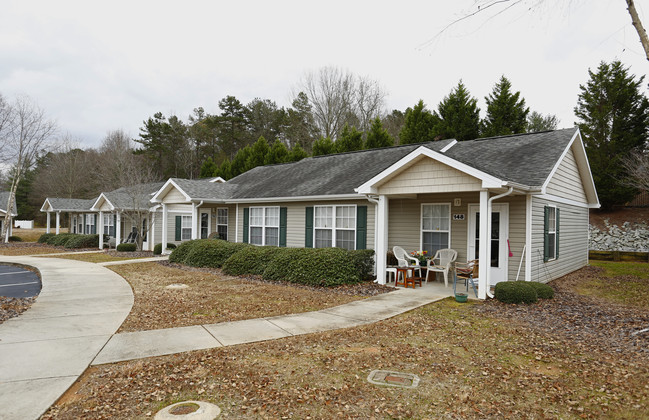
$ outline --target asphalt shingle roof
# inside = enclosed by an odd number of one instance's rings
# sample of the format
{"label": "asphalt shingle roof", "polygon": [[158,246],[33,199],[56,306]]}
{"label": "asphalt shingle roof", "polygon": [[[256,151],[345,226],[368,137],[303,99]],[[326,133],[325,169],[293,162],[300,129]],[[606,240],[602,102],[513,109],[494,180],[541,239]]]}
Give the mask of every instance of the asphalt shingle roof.
{"label": "asphalt shingle roof", "polygon": [[[6,213],[6,211],[9,199],[10,193],[9,191],[3,191],[5,192],[0,192],[0,210]],[[17,208],[16,203],[14,200],[12,214],[17,214]]]}
{"label": "asphalt shingle roof", "polygon": [[47,198],[47,199],[52,207],[52,211],[71,211],[76,212],[85,211],[89,211],[94,203],[95,199],[84,199],[62,198],[51,198]]}
{"label": "asphalt shingle roof", "polygon": [[346,194],[355,194],[354,189],[381,172],[422,145],[436,151],[440,151],[452,141],[449,140],[439,141],[355,152],[306,158],[298,162],[276,165],[257,167],[228,181],[230,188],[230,199],[314,196],[320,196]]}
{"label": "asphalt shingle roof", "polygon": [[178,178],[172,178],[172,181],[191,197],[195,199],[205,198],[218,200],[219,199],[226,199],[231,195],[230,191],[233,187],[229,183],[213,182],[209,180],[213,178],[193,180]]}
{"label": "asphalt shingle roof", "polygon": [[155,183],[141,184],[133,186],[120,188],[116,190],[104,193],[104,195],[113,206],[120,209],[138,209],[151,207],[152,203],[150,202],[153,193],[157,192],[164,184],[163,182],[157,182]]}

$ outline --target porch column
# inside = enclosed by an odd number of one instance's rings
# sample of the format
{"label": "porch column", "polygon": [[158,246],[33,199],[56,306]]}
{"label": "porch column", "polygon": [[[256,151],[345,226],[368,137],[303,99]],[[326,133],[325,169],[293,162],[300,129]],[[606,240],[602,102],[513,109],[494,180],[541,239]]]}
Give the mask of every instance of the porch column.
{"label": "porch column", "polygon": [[98,219],[98,223],[99,243],[99,249],[103,251],[104,237],[104,222],[103,213],[101,210],[99,213]]}
{"label": "porch column", "polygon": [[197,214],[199,210],[196,203],[192,203],[192,224],[191,239],[193,240],[198,239],[198,222],[200,219]]}
{"label": "porch column", "polygon": [[387,266],[386,256],[388,245],[388,198],[381,194],[378,199],[377,213],[376,246],[375,252],[376,258],[376,271],[377,279],[379,284],[386,284],[386,264]]}
{"label": "porch column", "polygon": [[480,193],[480,218],[479,223],[480,227],[479,238],[479,270],[478,293],[479,299],[486,299],[487,295],[488,281],[488,271],[490,268],[490,263],[488,259],[488,252],[491,240],[491,236],[489,230],[488,231],[489,225],[488,204],[489,192],[483,189]]}
{"label": "porch column", "polygon": [[46,212],[46,233],[50,233],[50,224],[51,226],[50,219],[50,211]]}
{"label": "porch column", "polygon": [[56,216],[56,234],[58,235],[60,232],[60,211],[57,211]]}
{"label": "porch column", "polygon": [[162,206],[162,254],[167,254],[168,232],[168,216],[167,205],[163,203]]}
{"label": "porch column", "polygon": [[156,215],[156,211],[154,210],[150,215],[151,218],[150,231],[148,234],[149,236],[149,251],[153,251],[155,245],[155,241]]}
{"label": "porch column", "polygon": [[[235,231],[234,242],[239,242],[239,235],[238,237],[239,229],[239,205],[240,204],[236,203],[235,218]],[[218,216],[218,209],[217,211],[217,218]]]}
{"label": "porch column", "polygon": [[121,212],[117,211],[116,214],[116,218],[115,225],[116,223],[115,230],[115,247],[121,243]]}

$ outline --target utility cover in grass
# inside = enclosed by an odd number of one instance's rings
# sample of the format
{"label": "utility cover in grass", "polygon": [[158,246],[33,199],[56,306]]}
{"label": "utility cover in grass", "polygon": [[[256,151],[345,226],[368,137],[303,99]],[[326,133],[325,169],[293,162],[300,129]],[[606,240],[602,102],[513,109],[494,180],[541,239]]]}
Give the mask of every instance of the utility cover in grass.
{"label": "utility cover in grass", "polygon": [[369,375],[367,379],[372,384],[389,386],[407,388],[416,388],[420,382],[420,378],[416,375],[408,373],[380,370],[374,370]]}
{"label": "utility cover in grass", "polygon": [[155,415],[154,420],[181,420],[185,419],[198,420],[213,420],[220,415],[221,411],[219,407],[209,402],[197,401],[184,401],[168,406],[161,410]]}

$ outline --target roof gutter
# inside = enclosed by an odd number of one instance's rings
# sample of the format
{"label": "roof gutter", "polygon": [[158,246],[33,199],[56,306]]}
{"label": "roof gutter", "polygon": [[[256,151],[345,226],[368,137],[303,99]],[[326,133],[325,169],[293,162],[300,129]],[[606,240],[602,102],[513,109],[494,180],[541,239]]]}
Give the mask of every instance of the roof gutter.
{"label": "roof gutter", "polygon": [[[492,203],[496,200],[502,198],[511,194],[515,190],[511,185],[507,192],[497,195],[488,199],[487,206],[487,228],[486,230],[489,236],[492,228],[491,223],[492,217]],[[490,293],[489,288],[490,272],[489,268],[487,268],[485,275],[486,293],[488,297],[493,298],[494,296]],[[489,267],[491,259],[491,247],[490,243],[487,247],[487,253],[486,257],[488,266]]]}

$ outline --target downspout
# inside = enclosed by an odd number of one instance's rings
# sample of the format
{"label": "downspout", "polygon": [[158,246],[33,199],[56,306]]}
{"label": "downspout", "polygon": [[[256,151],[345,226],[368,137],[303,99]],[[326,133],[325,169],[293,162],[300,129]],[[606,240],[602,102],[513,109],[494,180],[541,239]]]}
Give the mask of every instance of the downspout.
{"label": "downspout", "polygon": [[[364,194],[367,200],[375,205],[375,209],[374,213],[375,217],[374,224],[374,250],[376,251],[377,247],[378,229],[378,211],[377,211],[379,203],[378,200],[372,197],[368,194]],[[378,283],[378,272],[376,262],[376,258],[374,267],[375,275],[377,276],[377,280],[376,280]]]}
{"label": "downspout", "polygon": [[[499,195],[489,198],[487,204],[487,232],[489,236],[489,242],[491,242],[491,234],[492,224],[491,220],[492,210],[492,203],[494,200],[502,198],[509,195],[513,192],[513,187],[510,186],[508,191]],[[491,298],[495,297],[490,293],[489,287],[489,283],[490,271],[491,270],[487,269],[485,274],[486,280],[486,295]],[[490,243],[487,247],[487,261],[488,267],[490,266],[491,256],[491,248]]]}

